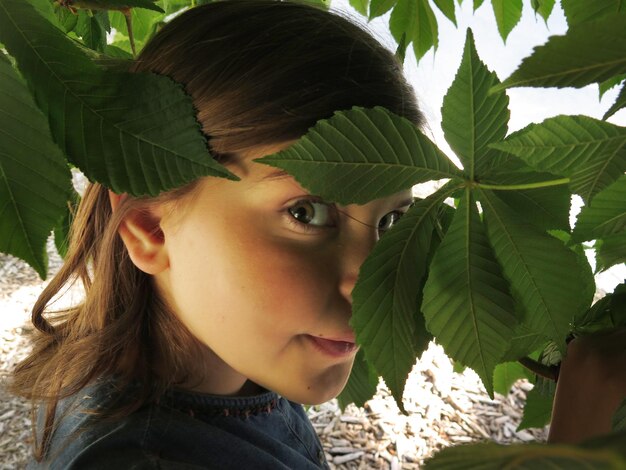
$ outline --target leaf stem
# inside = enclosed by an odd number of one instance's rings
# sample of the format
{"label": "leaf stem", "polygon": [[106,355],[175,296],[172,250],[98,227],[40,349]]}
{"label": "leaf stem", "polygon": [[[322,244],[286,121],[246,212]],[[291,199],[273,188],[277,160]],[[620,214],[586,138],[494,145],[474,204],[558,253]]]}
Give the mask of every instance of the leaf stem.
{"label": "leaf stem", "polygon": [[523,357],[518,360],[519,363],[537,375],[554,381],[557,381],[558,378],[559,366],[549,366],[538,362],[528,357]]}
{"label": "leaf stem", "polygon": [[571,179],[567,178],[561,178],[561,179],[545,181],[533,183],[510,185],[499,185],[480,183],[475,183],[473,187],[479,188],[497,190],[515,190],[534,189],[555,186],[569,183]]}

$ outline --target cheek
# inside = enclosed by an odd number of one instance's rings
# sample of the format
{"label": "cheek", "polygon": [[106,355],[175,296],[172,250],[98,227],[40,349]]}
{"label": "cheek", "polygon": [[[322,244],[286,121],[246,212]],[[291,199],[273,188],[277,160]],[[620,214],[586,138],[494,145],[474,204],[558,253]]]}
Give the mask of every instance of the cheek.
{"label": "cheek", "polygon": [[276,240],[259,240],[258,249],[241,251],[236,255],[241,257],[243,268],[240,272],[241,278],[245,278],[245,286],[247,290],[258,293],[265,305],[259,305],[265,309],[273,309],[285,304],[294,305],[318,304],[328,302],[333,294],[336,283],[331,257],[323,251],[307,246],[299,246]]}

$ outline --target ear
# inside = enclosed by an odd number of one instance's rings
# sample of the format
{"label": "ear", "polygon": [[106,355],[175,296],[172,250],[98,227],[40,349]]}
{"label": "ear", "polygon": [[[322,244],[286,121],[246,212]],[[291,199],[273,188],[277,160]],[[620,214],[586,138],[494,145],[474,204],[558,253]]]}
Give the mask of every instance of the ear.
{"label": "ear", "polygon": [[[144,210],[136,209],[129,212],[124,218],[120,225],[118,232],[132,261],[138,269],[148,274],[155,275],[163,271],[169,267],[169,260],[165,244],[165,238],[160,226],[161,216],[158,210]],[[109,198],[113,212],[117,209],[119,205],[125,198],[125,194],[119,195],[109,191]]]}

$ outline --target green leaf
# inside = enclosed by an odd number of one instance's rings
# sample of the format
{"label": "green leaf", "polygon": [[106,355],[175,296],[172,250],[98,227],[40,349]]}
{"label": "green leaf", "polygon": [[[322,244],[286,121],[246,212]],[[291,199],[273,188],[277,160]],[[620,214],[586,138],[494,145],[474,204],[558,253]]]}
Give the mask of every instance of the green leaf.
{"label": "green leaf", "polygon": [[487,443],[450,447],[441,451],[425,463],[424,470],[459,470],[472,469],[491,470],[514,469],[588,469],[619,470],[626,467],[626,460],[623,449],[626,448],[626,433],[622,432],[593,440],[577,446],[552,444],[524,444],[504,445],[492,443]]}
{"label": "green leaf", "polygon": [[596,272],[604,271],[615,265],[626,262],[626,234],[622,233],[606,237],[604,239],[596,241]]}
{"label": "green leaf", "polygon": [[456,374],[461,374],[465,371],[467,367],[461,363],[457,361],[453,361],[453,372],[458,373]]}
{"label": "green leaf", "polygon": [[602,82],[598,83],[599,93],[599,99],[601,99],[606,92],[616,86],[622,83],[626,78],[626,74],[620,74]]}
{"label": "green leaf", "polygon": [[626,10],[626,4],[621,0],[595,0],[591,1],[571,0],[562,0],[561,2],[569,27],[582,23],[618,13]]}
{"label": "green leaf", "polygon": [[479,191],[479,199],[484,211],[484,218],[490,243],[493,247],[495,255],[502,268],[504,276],[509,282],[512,295],[518,305],[523,316],[520,320],[534,333],[545,335],[564,348],[570,322],[574,314],[581,310],[582,302],[581,293],[586,290],[579,269],[576,254],[560,241],[522,220],[504,204],[490,191]]}
{"label": "green leaf", "polygon": [[624,399],[619,406],[617,410],[612,419],[612,431],[626,431],[626,399]]}
{"label": "green leaf", "polygon": [[[172,13],[180,11],[182,9],[190,6],[190,0],[161,0],[160,2],[167,16]],[[197,3],[200,4],[200,2]]]}
{"label": "green leaf", "polygon": [[455,5],[454,0],[433,0],[433,1],[439,10],[456,26],[457,26],[456,18],[455,13]]}
{"label": "green leaf", "polygon": [[506,88],[523,86],[544,87],[582,87],[592,83],[605,81],[616,75],[626,73],[626,14],[617,14],[571,27],[564,36],[551,36],[546,44],[535,48],[533,54],[525,59],[516,71],[501,84],[494,87],[492,91],[499,91]]}
{"label": "green leaf", "polygon": [[0,0],[0,39],[15,58],[22,73],[36,93],[37,104],[48,118],[52,136],[73,164],[82,170],[87,177],[103,184],[118,193],[126,192],[135,195],[155,195],[164,190],[178,187],[201,176],[210,175],[237,178],[211,158],[190,98],[184,91],[182,85],[173,83],[169,78],[153,74],[105,73],[90,61],[78,47],[60,31],[45,20],[27,3],[16,0]]}
{"label": "green leaf", "polygon": [[604,115],[603,118],[605,120],[612,116],[618,111],[626,107],[626,83],[621,85],[622,86],[618,95],[614,103]]}
{"label": "green leaf", "polygon": [[65,212],[61,220],[54,229],[54,240],[56,249],[62,258],[66,258],[67,251],[69,244],[70,230],[77,210],[81,199],[80,195],[72,188],[70,191],[70,198],[66,203]]}
{"label": "green leaf", "polygon": [[382,237],[361,267],[358,280],[353,292],[354,303],[351,324],[356,332],[357,342],[362,345],[368,362],[381,374],[399,406],[402,410],[402,396],[406,379],[418,356],[426,347],[430,337],[423,325],[423,320],[417,322],[416,313],[420,316],[418,298],[423,286],[427,266],[425,262],[429,251],[437,212],[443,201],[452,191],[448,188],[437,192],[430,197],[416,203],[402,218],[396,226]]}
{"label": "green leaf", "polygon": [[367,363],[363,350],[361,349],[357,352],[351,372],[345,387],[337,398],[340,406],[343,411],[349,403],[354,403],[358,407],[363,407],[365,403],[375,395],[378,382],[378,376],[375,370]]}
{"label": "green leaf", "polygon": [[[566,185],[562,185],[510,191],[495,191],[496,196],[508,205],[513,211],[522,216],[528,222],[544,230],[553,229],[569,230],[569,214],[571,194]],[[497,172],[491,172],[480,179],[481,183],[486,183],[497,186],[520,185],[538,183],[553,180],[555,175],[536,172],[517,157],[510,156],[508,164],[501,165],[497,168]]]}
{"label": "green leaf", "polygon": [[484,0],[474,0],[473,3],[473,8],[474,12],[483,4]]}
{"label": "green leaf", "polygon": [[586,202],[590,201],[598,192],[612,184],[626,171],[626,128],[621,127],[584,116],[558,116],[546,120],[539,124],[533,124],[509,136],[504,142],[492,144],[492,147],[517,155],[533,168],[570,178],[570,186],[573,192],[580,194]]}
{"label": "green leaf", "polygon": [[422,306],[428,329],[443,346],[449,356],[475,370],[481,378],[489,394],[493,397],[493,370],[507,349],[517,321],[514,315],[514,305],[506,282],[489,243],[470,191],[468,188],[460,202],[452,223],[435,255],[430,267],[429,277],[424,288],[424,298]]}
{"label": "green leaf", "polygon": [[489,71],[477,55],[471,30],[468,28],[462,62],[456,76],[443,101],[442,112],[442,128],[447,141],[460,159],[470,179],[474,179],[475,175],[489,166],[497,152],[487,146],[491,143],[502,140],[506,135],[509,116],[508,105],[508,98],[505,93],[488,94],[489,89],[499,82],[495,73]]}
{"label": "green leaf", "polygon": [[546,24],[553,10],[555,4],[555,0],[531,0],[531,4],[534,12],[539,14],[545,20]]}
{"label": "green leaf", "polygon": [[497,365],[494,371],[494,391],[503,395],[507,395],[513,384],[518,380],[523,378],[530,379],[528,370],[518,362],[505,362]]}
{"label": "green leaf", "polygon": [[578,271],[580,274],[584,288],[581,292],[579,297],[581,300],[581,306],[576,313],[586,310],[592,305],[596,290],[596,285],[593,271],[586,253],[586,247],[582,244],[576,243],[572,241],[571,235],[571,231],[549,230],[550,235],[554,236],[560,240],[576,254],[578,265]]}
{"label": "green leaf", "polygon": [[371,0],[370,4],[369,19],[371,20],[375,18],[383,15],[397,4],[397,0]]}
{"label": "green leaf", "polygon": [[556,388],[556,384],[549,380],[545,380],[546,387],[540,387],[536,386],[527,394],[526,401],[524,408],[523,417],[517,429],[518,431],[530,428],[542,428],[550,422],[555,392]]}
{"label": "green leaf", "polygon": [[71,185],[71,177],[63,154],[53,142],[45,118],[37,108],[21,77],[17,74],[4,54],[0,52],[0,102],[0,251],[11,254],[24,260],[36,270],[42,279],[46,278],[47,268],[46,241],[52,229],[62,216]]}
{"label": "green leaf", "polygon": [[618,180],[597,194],[589,205],[583,207],[578,217],[577,222],[572,235],[573,240],[579,242],[587,240],[602,238],[621,232],[626,232],[626,175],[622,175]]}
{"label": "green leaf", "polygon": [[[105,49],[105,53],[111,56],[111,57],[130,58],[131,61],[133,57],[131,45],[130,44],[130,40],[122,35],[116,35],[116,40]],[[144,43],[139,41],[135,40],[135,47],[137,52],[141,51],[144,47]],[[115,50],[111,49],[115,47]]]}
{"label": "green leaf", "polygon": [[[120,47],[120,43],[112,44],[107,45],[105,49],[105,53],[108,57],[129,60],[133,59],[129,41],[127,40],[124,45],[126,47]],[[141,50],[139,46],[142,43],[135,43],[137,50]]]}
{"label": "green leaf", "polygon": [[515,329],[508,348],[501,360],[504,361],[516,361],[531,354],[540,348],[544,347],[548,339],[545,335],[531,332],[528,327],[528,326],[522,323],[517,325]]}
{"label": "green leaf", "polygon": [[[54,9],[54,13],[58,24],[61,30],[70,33],[68,32],[74,31],[78,23],[78,15],[71,12],[66,8],[59,5],[60,4],[55,3]],[[41,0],[47,3],[50,3],[46,0]]]}
{"label": "green leaf", "polygon": [[614,329],[619,327],[626,326],[626,284],[622,283],[616,287],[613,293],[608,294],[599,300],[590,308],[582,314],[574,317],[572,329],[576,334],[589,334],[604,330]]}
{"label": "green leaf", "polygon": [[411,122],[380,107],[369,109],[357,107],[350,110],[337,112],[329,119],[321,120],[294,144],[285,150],[255,161],[284,169],[295,177],[297,181],[310,191],[328,200],[342,204],[356,203],[360,204],[410,188],[416,184],[434,179],[451,178],[461,174],[445,155]]}
{"label": "green leaf", "polygon": [[106,45],[106,35],[110,28],[107,11],[98,11],[93,14],[88,13],[84,10],[79,12],[77,24],[74,31],[82,38],[86,46],[97,51],[104,52]]}
{"label": "green leaf", "polygon": [[165,11],[154,2],[157,0],[81,0],[79,1],[75,1],[72,7],[81,9],[86,8],[97,10],[110,10],[130,8],[144,8],[163,13]]}
{"label": "green leaf", "polygon": [[350,5],[359,13],[364,16],[368,16],[367,15],[369,4],[369,0],[349,0]]}
{"label": "green leaf", "polygon": [[[27,0],[39,13],[51,23],[55,26],[64,31],[67,31],[57,15],[56,11],[60,9],[68,13],[67,9],[63,8],[59,8],[58,4],[54,3],[54,4],[49,0]],[[76,15],[71,15],[74,16],[76,20]]]}
{"label": "green leaf", "polygon": [[522,13],[522,0],[492,0],[492,5],[498,28],[500,35],[505,42],[508,36],[513,29],[520,21]]}
{"label": "green leaf", "polygon": [[[156,33],[157,25],[164,19],[165,14],[149,10],[132,8],[131,12],[132,30],[136,44],[144,44]],[[112,11],[110,15],[112,27],[128,38],[128,32],[125,15],[118,11]],[[137,53],[141,50],[138,46]]]}
{"label": "green leaf", "polygon": [[436,18],[428,0],[398,0],[398,1],[392,12],[389,24],[390,30],[397,43],[400,43],[403,35],[406,35],[406,44],[412,43],[415,55],[418,62],[432,47],[437,48],[438,44],[438,26]]}

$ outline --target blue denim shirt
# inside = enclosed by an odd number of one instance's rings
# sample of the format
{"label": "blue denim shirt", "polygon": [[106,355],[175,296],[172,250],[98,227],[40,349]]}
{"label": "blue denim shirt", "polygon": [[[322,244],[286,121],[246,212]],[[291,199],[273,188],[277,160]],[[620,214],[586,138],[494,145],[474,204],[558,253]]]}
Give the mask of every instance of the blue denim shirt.
{"label": "blue denim shirt", "polygon": [[159,403],[146,406],[120,420],[97,419],[87,411],[102,407],[110,396],[107,387],[102,385],[89,387],[76,396],[61,401],[56,414],[62,419],[53,435],[46,459],[40,463],[30,462],[28,469],[112,469],[116,470],[137,469],[329,469],[321,444],[301,405],[291,402],[271,391],[248,397],[225,397],[182,391],[170,391]]}

